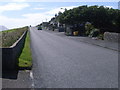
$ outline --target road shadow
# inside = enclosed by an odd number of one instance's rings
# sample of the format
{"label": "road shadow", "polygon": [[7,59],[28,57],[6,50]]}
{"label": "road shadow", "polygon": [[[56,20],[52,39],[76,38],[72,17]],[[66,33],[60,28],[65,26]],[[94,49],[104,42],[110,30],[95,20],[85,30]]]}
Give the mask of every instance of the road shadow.
{"label": "road shadow", "polygon": [[12,70],[8,71],[2,71],[2,78],[7,79],[17,79],[18,75],[19,70],[18,72],[18,70],[10,71]]}

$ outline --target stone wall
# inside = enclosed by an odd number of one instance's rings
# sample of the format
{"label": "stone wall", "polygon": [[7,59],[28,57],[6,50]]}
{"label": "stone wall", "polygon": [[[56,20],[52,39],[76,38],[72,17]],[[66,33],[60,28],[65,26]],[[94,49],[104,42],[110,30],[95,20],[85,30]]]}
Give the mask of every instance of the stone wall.
{"label": "stone wall", "polygon": [[20,39],[13,44],[10,48],[2,48],[2,70],[13,70],[17,69],[18,65],[18,58],[20,55],[24,46],[25,39],[26,37],[27,31],[25,32],[24,33],[20,38]]}
{"label": "stone wall", "polygon": [[104,34],[104,39],[105,41],[114,42],[118,43],[120,40],[120,33],[116,33],[106,32]]}

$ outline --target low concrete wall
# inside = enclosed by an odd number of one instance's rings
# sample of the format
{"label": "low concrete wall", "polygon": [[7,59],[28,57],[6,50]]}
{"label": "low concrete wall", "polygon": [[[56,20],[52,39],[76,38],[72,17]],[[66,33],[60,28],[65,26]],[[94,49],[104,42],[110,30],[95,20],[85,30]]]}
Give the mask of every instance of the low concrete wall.
{"label": "low concrete wall", "polygon": [[117,33],[105,32],[104,35],[105,47],[115,50],[120,51],[120,46],[119,48],[120,42],[120,33]]}
{"label": "low concrete wall", "polygon": [[2,48],[2,68],[3,72],[5,70],[13,70],[17,69],[18,65],[18,60],[17,60],[21,53],[24,46],[25,39],[26,37],[27,31],[25,32],[24,33],[20,38],[20,39],[15,42],[10,48]]}
{"label": "low concrete wall", "polygon": [[120,40],[120,34],[118,33],[105,32],[104,35],[104,39],[105,41],[114,42],[118,43]]}

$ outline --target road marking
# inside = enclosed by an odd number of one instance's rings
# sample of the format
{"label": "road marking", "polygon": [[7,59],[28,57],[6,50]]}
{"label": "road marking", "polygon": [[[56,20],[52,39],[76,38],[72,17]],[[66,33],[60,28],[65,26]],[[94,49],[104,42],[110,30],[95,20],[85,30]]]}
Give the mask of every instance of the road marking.
{"label": "road marking", "polygon": [[32,70],[31,72],[30,70],[30,75],[31,79],[34,79],[33,76]]}
{"label": "road marking", "polygon": [[31,84],[32,90],[34,90],[35,85],[34,82],[33,72],[31,70],[30,72],[30,77],[32,81],[32,86]]}

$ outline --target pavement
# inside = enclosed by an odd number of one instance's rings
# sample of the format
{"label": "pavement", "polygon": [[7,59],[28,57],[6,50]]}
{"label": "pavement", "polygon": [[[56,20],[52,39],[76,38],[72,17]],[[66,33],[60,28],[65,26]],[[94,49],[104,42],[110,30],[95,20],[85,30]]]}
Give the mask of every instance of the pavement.
{"label": "pavement", "polygon": [[120,48],[118,47],[120,43],[118,42],[111,42],[99,39],[93,39],[90,37],[74,36],[66,36],[64,32],[60,32],[56,31],[46,30],[47,32],[51,32],[59,36],[64,37],[65,37],[75,40],[86,43],[90,44],[95,45],[106,48],[117,51],[120,51]]}
{"label": "pavement", "polygon": [[2,80],[2,87],[3,89],[1,90],[8,90],[8,88],[12,90],[16,90],[18,88],[32,88],[31,84],[32,86],[32,81],[30,75],[30,71],[28,70],[24,70],[20,71],[10,71],[4,72]]}
{"label": "pavement", "polygon": [[32,78],[32,84],[33,88],[118,88],[118,51],[106,48],[100,47],[101,46],[85,43],[84,42],[85,38],[80,40],[79,37],[72,37],[66,36],[63,34],[51,31],[37,30],[36,28],[32,27],[30,29],[31,42],[31,46],[33,61]]}

